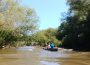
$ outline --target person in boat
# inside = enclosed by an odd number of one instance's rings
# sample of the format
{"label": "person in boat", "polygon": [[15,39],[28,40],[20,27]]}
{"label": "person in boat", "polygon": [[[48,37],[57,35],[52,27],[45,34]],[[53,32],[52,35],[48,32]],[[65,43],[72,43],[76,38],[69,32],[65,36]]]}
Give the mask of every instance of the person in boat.
{"label": "person in boat", "polygon": [[62,42],[59,42],[58,46],[59,48],[63,48]]}
{"label": "person in boat", "polygon": [[55,46],[53,42],[50,42],[50,48],[52,48],[52,50]]}
{"label": "person in boat", "polygon": [[50,46],[50,42],[48,42],[46,47],[47,49],[52,48]]}

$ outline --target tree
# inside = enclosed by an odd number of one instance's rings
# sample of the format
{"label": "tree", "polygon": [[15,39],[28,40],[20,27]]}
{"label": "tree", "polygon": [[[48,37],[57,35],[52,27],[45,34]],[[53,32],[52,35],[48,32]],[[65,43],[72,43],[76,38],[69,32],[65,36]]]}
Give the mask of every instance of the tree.
{"label": "tree", "polygon": [[57,45],[59,41],[58,40],[57,38],[56,40],[56,36],[57,30],[52,28],[50,28],[48,29],[39,31],[31,36],[30,38],[35,42],[39,43],[38,44],[43,46],[47,44],[45,43],[51,42],[49,41],[53,41],[55,44],[56,45]]}
{"label": "tree", "polygon": [[67,0],[67,4],[68,3],[70,7],[68,15],[65,17],[65,22],[64,22],[60,25],[58,31],[62,34],[58,34],[58,36],[62,36],[62,38],[60,39],[64,40],[63,44],[65,48],[72,48],[76,50],[90,50],[89,45],[90,47],[89,41],[89,37],[90,33],[89,30],[90,26],[89,22],[90,14],[89,16],[90,8],[90,1],[88,0]]}
{"label": "tree", "polygon": [[[37,29],[38,25],[38,16],[36,14],[35,10],[34,10],[30,8],[22,7],[17,0],[1,0],[0,3],[0,31],[3,31],[0,33],[1,35],[1,39],[0,40],[4,41],[8,41],[4,43],[8,43],[9,38],[11,42],[14,37],[15,37],[19,39],[24,35],[26,35],[28,31],[31,32],[35,31]],[[11,36],[8,34],[14,35],[10,37]],[[9,36],[7,37],[6,37],[5,36]],[[4,37],[6,38],[4,39]],[[9,31],[11,32],[8,32]]]}

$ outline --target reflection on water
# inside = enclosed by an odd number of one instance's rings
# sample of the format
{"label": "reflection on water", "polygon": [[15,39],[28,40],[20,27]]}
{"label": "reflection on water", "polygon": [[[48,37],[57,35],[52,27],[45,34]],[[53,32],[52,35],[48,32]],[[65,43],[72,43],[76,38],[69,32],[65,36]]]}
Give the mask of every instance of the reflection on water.
{"label": "reflection on water", "polygon": [[0,50],[0,65],[90,65],[90,58],[89,60],[90,56],[90,52],[77,52],[65,50],[60,50],[57,52],[52,52],[44,50],[38,47],[26,46],[28,47],[21,47],[17,48],[5,49]]}
{"label": "reflection on water", "polygon": [[34,47],[32,46],[27,46],[23,47],[19,47],[18,50],[25,51],[33,51],[34,49]]}

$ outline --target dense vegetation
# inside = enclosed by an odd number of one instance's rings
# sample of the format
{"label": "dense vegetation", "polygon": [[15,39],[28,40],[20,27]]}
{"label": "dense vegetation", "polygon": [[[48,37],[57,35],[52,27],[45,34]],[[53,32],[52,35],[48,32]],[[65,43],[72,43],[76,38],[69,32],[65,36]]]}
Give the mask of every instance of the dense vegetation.
{"label": "dense vegetation", "polygon": [[68,12],[64,18],[62,23],[61,24],[58,29],[58,33],[57,38],[60,40],[62,40],[63,46],[66,48],[72,48],[76,50],[90,50],[90,1],[88,0],[67,0],[67,4],[71,7],[69,7],[69,11]]}
{"label": "dense vegetation", "polygon": [[43,46],[47,45],[48,42],[53,41],[55,43],[56,47],[59,42],[60,41],[56,39],[56,36],[57,30],[52,28],[50,28],[45,30],[39,31],[36,33],[32,35],[31,34],[31,38],[30,36],[32,42],[38,42],[35,44]]}
{"label": "dense vegetation", "polygon": [[12,46],[17,47],[25,45],[39,45],[43,46],[47,44],[48,42],[53,40],[56,45],[58,42],[58,40],[56,38],[56,29],[48,28],[50,29],[39,31],[37,30],[38,26],[38,16],[37,16],[35,11],[34,10],[30,8],[23,7],[19,4],[21,3],[17,1],[19,0],[1,0],[0,3],[0,48],[4,47],[2,46],[7,46],[5,47],[10,46],[8,47]]}
{"label": "dense vegetation", "polygon": [[13,46],[11,45],[16,46],[20,46],[26,44],[25,42],[25,38],[26,38],[28,32],[32,33],[33,32],[37,29],[38,23],[38,18],[34,10],[30,8],[22,7],[18,1],[19,0],[0,0],[0,46],[2,49],[2,46],[8,46],[6,45]]}

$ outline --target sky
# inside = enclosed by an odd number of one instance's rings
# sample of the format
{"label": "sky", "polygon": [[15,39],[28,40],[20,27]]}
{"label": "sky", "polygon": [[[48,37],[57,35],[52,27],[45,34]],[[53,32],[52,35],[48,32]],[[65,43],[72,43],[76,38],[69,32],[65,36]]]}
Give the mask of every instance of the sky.
{"label": "sky", "polygon": [[60,26],[61,21],[59,20],[63,17],[62,16],[61,17],[62,13],[67,11],[68,7],[66,4],[66,0],[22,0],[22,5],[23,5],[27,7],[33,8],[36,12],[39,17],[40,24],[39,25],[39,29],[41,30],[51,28],[58,28],[58,26]]}

